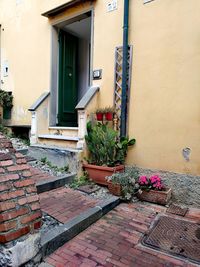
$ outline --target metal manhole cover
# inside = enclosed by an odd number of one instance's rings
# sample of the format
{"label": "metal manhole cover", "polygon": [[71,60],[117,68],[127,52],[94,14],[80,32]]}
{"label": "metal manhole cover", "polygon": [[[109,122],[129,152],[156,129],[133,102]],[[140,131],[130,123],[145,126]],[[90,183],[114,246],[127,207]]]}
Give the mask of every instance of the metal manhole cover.
{"label": "metal manhole cover", "polygon": [[152,229],[148,235],[144,237],[142,241],[143,245],[146,245],[152,248],[172,254],[179,257],[183,257],[196,262],[200,264],[200,225],[194,223],[172,218],[163,216],[159,218],[159,219],[156,225]]}
{"label": "metal manhole cover", "polygon": [[185,216],[186,212],[187,214],[188,208],[184,208],[180,206],[172,204],[167,210],[167,213],[175,214],[176,215]]}

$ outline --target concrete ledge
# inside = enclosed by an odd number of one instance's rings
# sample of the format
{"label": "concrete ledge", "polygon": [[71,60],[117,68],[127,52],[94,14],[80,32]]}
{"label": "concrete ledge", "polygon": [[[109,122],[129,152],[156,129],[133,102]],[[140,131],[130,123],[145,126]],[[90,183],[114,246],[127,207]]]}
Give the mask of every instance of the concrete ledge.
{"label": "concrete ledge", "polygon": [[111,199],[105,200],[107,201],[101,203],[95,207],[87,210],[79,215],[75,217],[65,224],[57,227],[54,229],[48,232],[43,236],[41,240],[42,250],[43,257],[47,256],[54,252],[57,249],[73,238],[98,220],[104,215],[115,207],[120,203],[120,199],[116,197],[112,197]]}
{"label": "concrete ledge", "polygon": [[61,177],[54,177],[50,179],[41,181],[36,183],[37,190],[38,194],[44,192],[52,190],[63,186],[72,182],[73,181],[76,174],[77,173],[72,173],[65,175]]}
{"label": "concrete ledge", "polygon": [[70,136],[58,135],[46,134],[44,135],[38,135],[38,138],[45,139],[52,139],[57,140],[72,141],[79,141],[79,138],[78,137],[74,137]]}

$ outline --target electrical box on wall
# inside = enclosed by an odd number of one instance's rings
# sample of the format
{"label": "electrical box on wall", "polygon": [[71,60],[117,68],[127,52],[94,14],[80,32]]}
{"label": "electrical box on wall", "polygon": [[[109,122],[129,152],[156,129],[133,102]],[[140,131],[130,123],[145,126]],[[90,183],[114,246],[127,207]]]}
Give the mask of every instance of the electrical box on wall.
{"label": "electrical box on wall", "polygon": [[108,4],[107,5],[107,11],[110,12],[111,12],[117,9],[117,3],[118,5],[117,0],[110,0]]}
{"label": "electrical box on wall", "polygon": [[3,64],[2,69],[3,73],[3,77],[7,77],[8,75],[9,69],[8,65],[8,61],[4,61]]}
{"label": "electrical box on wall", "polygon": [[97,69],[99,70],[94,70],[93,73],[93,80],[97,80],[102,78],[102,69]]}

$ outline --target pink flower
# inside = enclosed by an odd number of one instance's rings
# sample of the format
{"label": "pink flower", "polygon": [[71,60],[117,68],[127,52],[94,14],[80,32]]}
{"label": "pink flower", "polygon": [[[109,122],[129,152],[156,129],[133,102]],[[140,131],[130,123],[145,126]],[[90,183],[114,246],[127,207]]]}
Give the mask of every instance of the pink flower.
{"label": "pink flower", "polygon": [[153,175],[149,178],[151,183],[154,183],[162,181],[161,180],[161,178],[157,175]]}
{"label": "pink flower", "polygon": [[148,184],[148,181],[147,176],[140,176],[139,179],[139,184],[143,185]]}

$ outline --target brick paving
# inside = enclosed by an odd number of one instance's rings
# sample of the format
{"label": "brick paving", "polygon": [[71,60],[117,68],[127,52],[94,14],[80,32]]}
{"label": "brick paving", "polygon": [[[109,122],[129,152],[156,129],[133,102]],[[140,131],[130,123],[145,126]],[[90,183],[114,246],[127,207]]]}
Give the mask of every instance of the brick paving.
{"label": "brick paving", "polygon": [[[159,213],[165,213],[167,208],[151,204],[138,202],[131,204],[121,204],[83,232],[61,247],[48,257],[46,258],[46,262],[56,267],[93,267],[98,266],[115,267],[125,267],[129,266],[138,267],[163,267],[182,266],[186,267],[199,266],[186,261],[188,260],[179,259],[163,253],[144,247],[140,243],[140,239],[149,228],[151,223]],[[190,209],[186,215],[186,218],[200,223],[200,210],[194,209]],[[169,215],[172,217],[178,217],[174,215]]]}
{"label": "brick paving", "polygon": [[88,197],[77,191],[65,187],[61,187],[61,188],[56,189],[46,192],[40,194],[40,203],[42,211],[46,212],[47,213],[55,218],[59,221],[63,223],[65,223],[70,219],[80,214],[87,209],[95,206],[98,202],[98,200]]}

